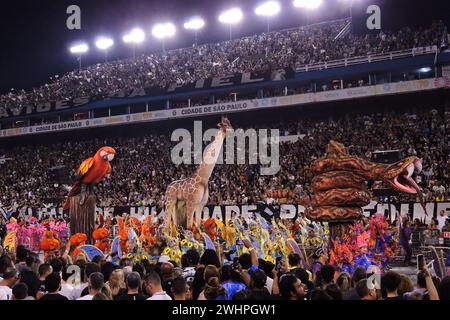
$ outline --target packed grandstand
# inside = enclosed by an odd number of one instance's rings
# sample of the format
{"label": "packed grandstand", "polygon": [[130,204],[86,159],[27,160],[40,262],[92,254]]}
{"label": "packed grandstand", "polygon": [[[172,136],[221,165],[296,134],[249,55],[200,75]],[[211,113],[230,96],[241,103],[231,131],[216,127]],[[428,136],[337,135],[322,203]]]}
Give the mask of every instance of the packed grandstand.
{"label": "packed grandstand", "polygon": [[[282,202],[299,203],[311,193],[310,186],[311,175],[308,169],[311,162],[324,154],[327,143],[330,139],[338,140],[350,147],[352,153],[370,159],[373,151],[404,149],[406,155],[416,155],[424,160],[424,170],[419,185],[426,190],[428,200],[449,200],[450,185],[448,152],[449,108],[435,106],[421,108],[381,111],[371,114],[350,114],[331,117],[324,114],[321,118],[309,119],[296,113],[291,121],[281,119],[279,113],[277,122],[260,120],[251,124],[248,119],[242,128],[277,128],[282,135],[302,136],[295,142],[281,143],[280,152],[282,169],[274,176],[259,176],[259,165],[218,165],[214,171],[210,184],[210,204],[249,204],[259,202],[278,202],[278,191],[287,190]],[[142,128],[135,136],[122,137],[112,132],[102,138],[95,137],[48,144],[35,143],[15,146],[3,150],[2,155],[10,160],[1,165],[0,201],[4,207],[42,207],[46,202],[59,198],[58,206],[67,192],[52,177],[49,168],[66,165],[74,176],[80,158],[94,154],[99,145],[114,145],[118,151],[111,178],[98,187],[98,198],[100,206],[163,206],[165,188],[173,179],[186,177],[196,169],[194,165],[172,165],[170,157],[172,148],[176,143],[171,140],[170,131],[141,134]],[[273,200],[273,190],[277,194]]]}
{"label": "packed grandstand", "polygon": [[425,47],[440,45],[445,28],[442,22],[433,23],[429,28],[414,30],[408,27],[395,32],[381,32],[375,35],[355,35],[348,31],[345,35],[339,34],[349,22],[347,19],[282,31],[265,33],[224,42],[204,44],[189,48],[145,54],[134,59],[113,61],[90,66],[85,69],[73,71],[63,75],[52,76],[49,83],[29,91],[14,88],[9,92],[0,96],[0,108],[14,111],[33,105],[39,105],[58,100],[70,100],[81,97],[96,98],[111,96],[122,90],[129,92],[148,87],[164,87],[174,84],[181,85],[212,77],[221,77],[232,74],[247,72],[264,72],[289,67],[295,69],[301,66],[340,59],[372,55]]}
{"label": "packed grandstand", "polygon": [[[234,129],[278,129],[283,140],[280,144],[280,171],[274,175],[260,175],[261,164],[216,165],[209,181],[209,205],[294,205],[308,207],[313,196],[311,163],[326,154],[329,140],[338,141],[347,147],[351,155],[372,161],[375,152],[400,150],[402,157],[415,156],[421,159],[423,168],[416,180],[428,203],[448,203],[450,199],[450,102],[448,98],[449,74],[444,62],[438,64],[435,57],[446,54],[447,27],[440,21],[425,29],[404,28],[397,31],[366,35],[353,34],[347,27],[350,20],[344,19],[286,30],[270,32],[223,42],[196,45],[189,48],[149,53],[130,59],[101,63],[51,78],[49,83],[28,91],[15,88],[0,96],[0,129],[17,134],[0,136],[0,213],[3,238],[12,230],[19,235],[15,255],[2,254],[0,269],[0,299],[97,300],[191,299],[196,300],[340,300],[413,299],[449,299],[449,279],[446,268],[422,266],[414,281],[389,269],[401,259],[409,267],[412,253],[410,242],[413,231],[424,231],[426,237],[436,239],[450,230],[448,219],[435,206],[432,215],[399,216],[400,212],[368,216],[351,230],[371,233],[363,246],[371,252],[355,254],[351,261],[335,248],[325,249],[329,230],[319,222],[312,222],[299,215],[292,221],[273,220],[273,224],[251,217],[247,220],[236,218],[232,227],[212,218],[199,228],[220,246],[231,250],[223,252],[186,235],[184,240],[193,242],[188,250],[186,243],[174,249],[162,234],[162,217],[101,216],[96,218],[96,231],[108,226],[115,230],[97,239],[96,248],[104,250],[105,255],[91,256],[80,248],[87,242],[80,234],[68,235],[67,215],[28,217],[21,208],[61,208],[81,161],[93,155],[101,146],[113,146],[117,153],[112,164],[111,176],[95,188],[97,207],[164,207],[167,186],[174,180],[186,178],[195,172],[197,165],[174,165],[170,156],[174,145],[170,134],[177,128],[193,129],[193,117],[126,124],[60,132],[33,134],[31,126],[77,120],[80,114],[77,107],[64,109],[56,115],[43,113],[24,116],[21,111],[57,101],[84,98],[88,101],[101,100],[119,93],[151,88],[179,87],[204,79],[245,73],[262,74],[288,68],[294,72],[322,63],[324,76],[329,62],[347,59],[383,55],[390,61],[394,52],[406,52],[411,63],[394,70],[390,64],[371,71],[357,69],[352,75],[331,74],[318,81],[307,76],[300,81],[285,83],[267,81],[259,87],[198,94],[183,93],[183,97],[161,98],[161,105],[146,106],[142,111],[164,110],[176,115],[176,109],[199,105],[311,94],[321,91],[337,91],[366,86],[381,86],[386,96],[359,96],[334,101],[331,94],[326,102],[308,101],[308,105],[252,110],[228,115]],[[420,202],[419,195],[396,194],[388,197],[374,194],[371,199],[378,202]],[[382,292],[368,287],[369,266],[383,267]],[[50,250],[32,236],[37,233],[46,240],[50,230],[58,236],[58,246]],[[257,229],[267,229],[266,243],[280,241],[281,255],[275,257],[275,249],[257,248],[265,233]],[[196,118],[203,121],[203,129],[216,126],[221,112]],[[118,236],[116,245],[129,253],[118,261],[110,252],[113,236]],[[282,236],[302,243],[303,252],[289,252]],[[69,268],[77,266],[82,272],[79,284],[71,283]],[[87,121],[95,120],[95,109],[88,104],[83,106]],[[370,191],[387,188],[379,181],[369,181]],[[427,60],[415,57],[414,48],[425,48]],[[406,84],[396,92],[389,85],[395,82]],[[130,115],[130,105],[125,103],[120,115]],[[133,227],[143,245],[127,233]],[[384,249],[371,256],[381,241]],[[107,106],[109,114],[98,117],[110,117],[114,107]],[[145,250],[146,260],[136,256]],[[237,236],[244,232],[252,241]],[[416,71],[425,64],[429,70]],[[46,252],[44,257],[38,255],[39,249]]]}
{"label": "packed grandstand", "polygon": [[[440,45],[447,28],[442,22],[436,22],[426,29],[412,30],[409,26],[398,31],[362,36],[349,33],[335,39],[348,23],[348,18],[284,31],[276,31],[224,42],[198,45],[191,48],[145,54],[135,59],[112,61],[91,66],[53,78],[51,82],[29,92],[14,90],[1,96],[0,108],[14,110],[62,99],[71,99],[78,97],[112,95],[119,89],[130,91],[149,86],[167,86],[173,83],[180,85],[202,79],[244,72],[265,72],[282,68],[300,66],[340,59],[423,47]],[[303,115],[295,115],[296,119],[274,123],[263,119],[253,123],[244,123],[246,127],[280,128],[282,135],[303,135],[297,142],[282,144],[282,171],[276,177],[259,177],[257,166],[219,166],[214,173],[209,201],[213,204],[236,204],[271,201],[270,192],[284,190],[284,201],[296,203],[310,193],[308,182],[310,178],[307,168],[311,161],[323,154],[327,140],[334,139],[352,147],[352,152],[358,155],[370,157],[370,151],[404,149],[407,154],[425,158],[426,169],[421,184],[427,191],[429,200],[448,198],[450,182],[446,157],[448,121],[448,109],[443,101],[442,105],[432,105],[400,111],[383,109],[381,116],[376,110],[366,114],[332,117],[324,113],[323,118],[305,119]],[[103,144],[115,145],[119,151],[112,179],[98,190],[103,206],[133,206],[155,204],[162,206],[165,187],[175,177],[183,177],[192,172],[193,167],[186,166],[176,167],[169,164],[170,149],[175,144],[170,141],[170,132],[154,133],[125,138],[112,136],[102,140]],[[99,139],[89,139],[83,141],[61,142],[51,145],[18,145],[1,151],[0,155],[10,160],[2,164],[0,198],[2,205],[40,207],[49,199],[63,198],[65,189],[50,179],[48,168],[63,165],[75,172],[80,155],[89,155],[99,146]],[[264,97],[283,95],[283,89],[270,87],[264,90]],[[331,85],[316,90],[342,88]],[[365,84],[364,80],[355,81],[355,87]],[[304,92],[299,87],[288,94]],[[227,183],[223,182],[223,176],[229,177]],[[231,101],[232,97],[225,95],[225,99]],[[184,100],[178,106],[186,107]],[[176,100],[170,108],[177,107]],[[17,166],[19,154],[21,166]],[[238,98],[246,99],[245,93]],[[164,175],[156,174],[162,170]]]}

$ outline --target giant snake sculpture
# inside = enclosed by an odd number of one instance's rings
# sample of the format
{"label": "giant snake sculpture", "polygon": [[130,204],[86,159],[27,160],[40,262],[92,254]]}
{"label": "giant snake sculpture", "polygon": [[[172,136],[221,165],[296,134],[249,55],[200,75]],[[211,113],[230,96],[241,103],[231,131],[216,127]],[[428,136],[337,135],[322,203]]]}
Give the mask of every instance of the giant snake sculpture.
{"label": "giant snake sculpture", "polygon": [[[314,193],[310,207],[306,210],[305,215],[311,220],[330,222],[330,229],[337,226],[341,226],[362,218],[362,207],[370,203],[371,196],[365,181],[372,180],[382,181],[397,191],[419,196],[424,207],[424,198],[420,188],[414,180],[414,174],[420,173],[422,169],[422,163],[419,158],[412,156],[403,159],[394,164],[386,164],[376,163],[354,156],[349,155],[348,150],[341,144],[335,141],[330,141],[326,155],[312,163],[311,168],[314,175],[312,182],[312,189]],[[335,229],[333,233],[340,234],[346,230],[339,231]]]}

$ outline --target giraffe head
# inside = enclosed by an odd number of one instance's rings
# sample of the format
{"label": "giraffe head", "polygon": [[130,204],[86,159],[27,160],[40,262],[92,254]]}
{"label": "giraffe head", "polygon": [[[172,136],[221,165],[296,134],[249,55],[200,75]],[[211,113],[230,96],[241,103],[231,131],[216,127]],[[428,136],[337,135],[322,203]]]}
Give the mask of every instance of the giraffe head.
{"label": "giraffe head", "polygon": [[230,132],[231,132],[235,129],[233,129],[231,124],[229,120],[226,116],[222,116],[221,121],[218,125],[218,126],[223,133]]}

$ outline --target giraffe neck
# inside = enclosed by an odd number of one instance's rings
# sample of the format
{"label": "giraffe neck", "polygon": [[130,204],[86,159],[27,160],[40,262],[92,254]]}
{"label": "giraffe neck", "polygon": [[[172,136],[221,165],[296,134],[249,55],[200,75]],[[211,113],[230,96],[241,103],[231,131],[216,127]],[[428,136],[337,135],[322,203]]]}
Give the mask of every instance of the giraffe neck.
{"label": "giraffe neck", "polygon": [[218,130],[218,132],[215,136],[214,141],[207,146],[203,155],[203,159],[198,169],[197,170],[196,175],[201,177],[203,182],[207,183],[211,175],[221,151],[221,150],[225,136],[225,134],[222,130]]}

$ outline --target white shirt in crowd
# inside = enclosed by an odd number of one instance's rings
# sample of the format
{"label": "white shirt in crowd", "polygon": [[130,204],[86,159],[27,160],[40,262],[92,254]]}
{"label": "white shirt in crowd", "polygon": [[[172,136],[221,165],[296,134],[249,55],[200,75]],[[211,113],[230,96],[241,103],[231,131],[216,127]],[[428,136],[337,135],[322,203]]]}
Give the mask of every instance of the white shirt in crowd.
{"label": "white shirt in crowd", "polygon": [[161,291],[161,292],[154,293],[151,297],[146,300],[172,300],[172,299],[165,291]]}
{"label": "white shirt in crowd", "polygon": [[7,286],[0,286],[0,300],[11,300],[12,294],[12,289]]}
{"label": "white shirt in crowd", "polygon": [[59,293],[64,296],[68,298],[67,299],[71,300],[75,300],[73,296],[73,292],[74,288],[72,285],[66,283],[62,283],[60,292]]}
{"label": "white shirt in crowd", "polygon": [[445,225],[445,223],[447,219],[447,215],[441,216],[439,214],[437,218],[438,222],[438,228],[441,232],[442,230],[442,229]]}
{"label": "white shirt in crowd", "polygon": [[92,300],[94,296],[90,294],[89,294],[87,295],[86,295],[75,300]]}
{"label": "white shirt in crowd", "polygon": [[88,285],[88,283],[82,283],[73,288],[71,298],[68,299],[70,300],[76,300],[81,297],[81,293]]}

